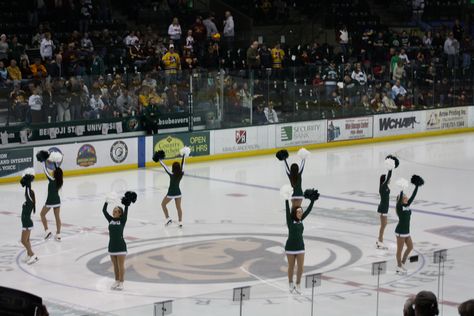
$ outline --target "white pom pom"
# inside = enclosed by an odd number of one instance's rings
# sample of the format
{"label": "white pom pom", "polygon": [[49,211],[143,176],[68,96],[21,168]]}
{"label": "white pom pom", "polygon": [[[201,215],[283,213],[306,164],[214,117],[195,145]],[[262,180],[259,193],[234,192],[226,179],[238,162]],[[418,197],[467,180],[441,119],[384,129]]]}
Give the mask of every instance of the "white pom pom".
{"label": "white pom pom", "polygon": [[186,146],[180,149],[180,155],[182,156],[189,157],[191,150],[189,147]]}
{"label": "white pom pom", "polygon": [[387,170],[393,170],[395,167],[395,160],[394,160],[390,158],[386,158],[384,162],[385,164],[385,168],[386,166]]}
{"label": "white pom pom", "polygon": [[110,204],[115,203],[115,204],[119,204],[119,195],[115,192],[111,192],[107,194],[106,198],[106,202]]}
{"label": "white pom pom", "polygon": [[403,178],[401,178],[396,181],[396,183],[397,185],[403,189],[401,190],[406,190],[409,186],[409,181]]}
{"label": "white pom pom", "polygon": [[291,185],[287,184],[288,185],[283,185],[280,190],[280,194],[283,199],[288,200],[290,199],[293,193],[293,187],[292,189]]}
{"label": "white pom pom", "polygon": [[303,148],[299,149],[299,150],[297,154],[299,157],[299,158],[303,160],[308,158],[310,154],[310,152],[304,148]]}
{"label": "white pom pom", "polygon": [[32,168],[28,168],[24,170],[22,174],[22,178],[23,177],[26,175],[36,176],[35,175],[35,170]]}
{"label": "white pom pom", "polygon": [[50,155],[48,159],[49,161],[54,163],[58,163],[62,162],[63,156],[61,153],[57,152],[51,152]]}

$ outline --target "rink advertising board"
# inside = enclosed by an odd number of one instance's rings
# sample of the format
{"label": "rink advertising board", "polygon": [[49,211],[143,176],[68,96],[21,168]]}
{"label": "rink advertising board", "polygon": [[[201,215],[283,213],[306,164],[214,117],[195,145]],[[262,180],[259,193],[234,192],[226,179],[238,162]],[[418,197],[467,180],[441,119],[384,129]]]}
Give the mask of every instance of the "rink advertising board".
{"label": "rink advertising board", "polygon": [[468,126],[470,127],[474,127],[474,106],[470,106],[469,108],[468,106]]}
{"label": "rink advertising board", "polygon": [[19,149],[9,149],[0,151],[0,178],[10,176],[16,176],[21,175],[21,172],[27,168],[33,167],[33,148],[21,148]]}
{"label": "rink advertising board", "polygon": [[373,136],[376,137],[391,136],[396,135],[417,133],[425,131],[425,111],[412,111],[410,112],[394,113],[379,115],[374,115],[374,129]]}
{"label": "rink advertising board", "polygon": [[453,108],[446,108],[431,110],[426,111],[426,130],[438,130],[460,128],[464,128],[468,127],[468,107],[457,107]]}
{"label": "rink advertising board", "polygon": [[327,134],[326,129],[326,123],[325,119],[320,121],[310,121],[306,122],[292,123],[282,124],[276,125],[275,133],[275,137],[276,147],[296,146],[310,144],[325,143]]}
{"label": "rink advertising board", "polygon": [[[138,159],[137,141],[136,138],[131,138],[127,139],[119,139],[103,141],[79,143],[54,145],[50,146],[34,147],[34,155],[41,150],[52,151],[59,151],[63,156],[61,167],[64,171],[116,166],[121,165],[136,164]],[[42,172],[42,164],[35,160],[35,168],[36,172]]]}
{"label": "rink advertising board", "polygon": [[190,156],[204,156],[210,154],[210,135],[209,131],[202,131],[204,132],[184,133],[156,135],[153,136],[153,152],[160,150],[162,150],[165,152],[166,158],[175,158],[179,156],[179,150],[185,146],[190,147],[191,151]]}
{"label": "rink advertising board", "polygon": [[270,144],[268,131],[271,130],[266,126],[261,126],[257,127],[245,127],[213,131],[212,150],[210,151],[214,154],[241,152],[271,148],[272,148],[274,144]]}
{"label": "rink advertising board", "polygon": [[372,121],[372,117],[355,117],[357,118],[352,118],[333,120],[328,120],[327,127],[327,141],[329,142],[347,140],[356,139],[371,138],[373,135]]}

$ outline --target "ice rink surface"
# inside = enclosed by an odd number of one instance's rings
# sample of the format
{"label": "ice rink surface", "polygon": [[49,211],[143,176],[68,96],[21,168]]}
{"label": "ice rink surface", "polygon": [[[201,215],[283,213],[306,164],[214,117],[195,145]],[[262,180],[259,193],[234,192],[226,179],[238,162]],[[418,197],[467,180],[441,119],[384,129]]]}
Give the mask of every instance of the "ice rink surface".
{"label": "ice rink surface", "polygon": [[[286,273],[286,261],[283,248],[287,233],[283,201],[279,195],[279,188],[288,182],[282,163],[272,155],[249,158],[187,164],[181,187],[183,194],[184,226],[181,230],[175,225],[165,228],[160,203],[166,192],[169,179],[161,167],[104,174],[66,178],[61,194],[62,201],[61,214],[63,222],[62,242],[44,241],[39,211],[46,198],[47,181],[33,182],[38,206],[32,234],[33,249],[39,257],[39,262],[29,266],[21,262],[24,252],[19,242],[21,230],[20,215],[24,192],[19,184],[1,185],[0,285],[21,289],[43,297],[52,315],[153,315],[153,302],[173,300],[173,315],[239,315],[239,304],[232,301],[232,287],[251,285],[251,300],[244,302],[243,315],[311,315],[311,289],[305,289],[303,295],[289,295]],[[305,221],[305,241],[306,245],[305,274],[323,273],[322,286],[315,289],[315,315],[375,315],[377,278],[371,275],[371,262],[386,260],[388,271],[380,277],[380,315],[401,315],[405,299],[423,288],[438,293],[438,265],[433,263],[432,252],[441,249],[448,249],[448,260],[444,265],[444,281],[440,285],[443,315],[457,315],[456,305],[474,296],[474,133],[451,136],[327,149],[312,151],[303,173],[303,188],[318,188],[321,196],[311,214]],[[117,292],[109,289],[113,281],[112,265],[107,254],[107,223],[101,211],[105,197],[111,190],[123,194],[127,189],[138,192],[138,203],[131,205],[125,232],[128,248],[124,292]],[[395,275],[395,229],[397,218],[394,209],[395,199],[400,189],[394,184],[399,177],[410,179],[412,174],[421,175],[425,180],[412,207],[412,236],[418,261],[409,264],[407,276]],[[379,175],[385,172],[383,161],[387,154],[396,154],[402,163],[392,177],[389,222],[385,235],[389,250],[385,251],[375,249],[379,220],[377,213]],[[290,162],[300,162],[295,153],[290,153]],[[174,204],[169,204],[172,217],[177,218]],[[54,216],[49,212],[50,227],[54,228]]]}

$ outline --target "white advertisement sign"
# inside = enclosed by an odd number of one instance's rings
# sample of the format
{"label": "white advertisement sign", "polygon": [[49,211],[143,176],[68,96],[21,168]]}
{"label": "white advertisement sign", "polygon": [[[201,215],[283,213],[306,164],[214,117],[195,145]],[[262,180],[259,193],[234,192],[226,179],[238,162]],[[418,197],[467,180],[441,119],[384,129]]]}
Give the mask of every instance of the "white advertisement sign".
{"label": "white advertisement sign", "polygon": [[213,140],[211,144],[211,153],[216,154],[238,152],[257,150],[270,148],[274,145],[269,143],[269,135],[267,126],[261,126],[259,127],[246,127],[222,130],[217,130],[213,131],[211,139]]}
{"label": "white advertisement sign", "polygon": [[464,128],[468,127],[468,107],[458,107],[454,108],[446,108],[431,110],[426,111],[426,130],[438,130],[458,128]]}
{"label": "white advertisement sign", "polygon": [[322,120],[320,121],[314,121],[282,124],[276,125],[275,132],[275,139],[276,147],[298,146],[301,145],[310,144],[325,143],[327,138],[326,121]]}
{"label": "white advertisement sign", "polygon": [[373,135],[372,117],[355,117],[357,118],[352,118],[333,120],[328,120],[328,124],[327,133],[328,142],[337,141],[356,139],[371,138]]}
{"label": "white advertisement sign", "polygon": [[34,152],[35,168],[36,172],[42,172],[42,165],[36,159],[36,154],[43,149],[50,152],[57,151],[63,154],[63,160],[60,166],[64,171],[73,170],[84,169],[132,164],[136,164],[138,160],[137,138],[124,139],[91,142],[68,144],[63,144],[40,147],[35,147]]}
{"label": "white advertisement sign", "polygon": [[379,137],[395,135],[417,133],[425,131],[425,111],[412,111],[414,112],[390,113],[391,114],[375,115],[374,118],[374,137]]}
{"label": "white advertisement sign", "polygon": [[474,127],[474,106],[470,106],[468,112],[468,117],[469,115],[468,121],[469,127]]}

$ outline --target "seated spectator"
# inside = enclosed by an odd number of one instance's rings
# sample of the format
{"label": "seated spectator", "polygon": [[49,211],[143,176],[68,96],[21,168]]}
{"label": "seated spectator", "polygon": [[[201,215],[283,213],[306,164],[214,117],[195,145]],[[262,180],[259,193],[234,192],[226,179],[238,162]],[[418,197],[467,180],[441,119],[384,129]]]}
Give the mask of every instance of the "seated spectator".
{"label": "seated spectator", "polygon": [[30,66],[31,72],[33,76],[35,79],[40,80],[45,79],[48,75],[47,71],[45,67],[41,62],[41,59],[37,58],[36,57],[34,64]]}
{"label": "seated spectator", "polygon": [[146,63],[146,57],[145,57],[141,48],[138,40],[136,40],[129,46],[128,55],[131,63],[135,66],[140,68],[142,65]]}
{"label": "seated spectator", "polygon": [[405,96],[407,92],[407,91],[401,84],[400,80],[396,80],[396,82],[393,86],[391,90],[392,90],[392,99],[394,99],[399,95]]}
{"label": "seated spectator", "polygon": [[5,87],[7,84],[9,80],[7,68],[6,69],[3,61],[0,61],[0,87]]}
{"label": "seated spectator", "polygon": [[260,104],[256,106],[252,119],[253,119],[253,124],[258,125],[262,125],[267,123],[268,122],[263,108]]}
{"label": "seated spectator", "polygon": [[368,109],[368,112],[374,112],[372,113],[382,112],[383,110],[384,105],[382,101],[382,99],[380,93],[376,93],[374,97],[370,102],[370,109]]}
{"label": "seated spectator", "polygon": [[438,304],[436,296],[432,292],[428,291],[420,291],[416,296],[414,301],[415,309],[415,316],[434,316],[439,315]]}
{"label": "seated spectator", "polygon": [[466,301],[459,305],[458,308],[459,316],[474,316],[474,299],[472,299],[467,301]]}
{"label": "seated spectator", "polygon": [[360,86],[365,86],[365,85],[367,82],[367,76],[364,71],[363,71],[360,63],[358,63],[353,71],[351,75],[351,78],[359,83]]}
{"label": "seated spectator", "polygon": [[87,118],[92,119],[99,119],[102,115],[102,113],[105,107],[105,105],[102,99],[100,94],[96,93],[97,94],[93,94],[90,100],[89,105],[89,110],[86,115]]}
{"label": "seated spectator", "polygon": [[21,81],[22,79],[22,75],[20,70],[15,59],[10,60],[10,64],[7,68],[8,76],[10,80],[15,81]]}
{"label": "seated spectator", "polygon": [[22,78],[26,80],[28,80],[33,78],[33,74],[30,67],[29,60],[26,58],[22,58],[20,61],[20,66],[19,66]]}
{"label": "seated spectator", "polygon": [[397,106],[394,101],[387,92],[382,92],[382,96],[383,110],[382,112],[390,112],[395,111],[397,110]]}
{"label": "seated spectator", "polygon": [[150,73],[146,73],[145,76],[144,80],[142,82],[142,86],[147,86],[152,90],[156,90],[157,86],[157,81],[153,78],[152,78]]}
{"label": "seated spectator", "polygon": [[171,88],[167,91],[167,95],[168,105],[171,111],[175,113],[180,112],[185,112],[186,110],[186,97],[183,93],[178,90],[178,86],[174,83]]}
{"label": "seated spectator", "polygon": [[137,106],[136,102],[133,101],[131,95],[130,97],[129,92],[126,88],[122,88],[121,92],[116,101],[116,105],[117,109],[122,117],[130,116],[134,116],[137,112]]}
{"label": "seated spectator", "polygon": [[395,65],[393,70],[392,79],[393,81],[402,80],[405,76],[405,72],[404,63],[402,60],[398,60],[397,64]]}
{"label": "seated spectator", "polygon": [[264,108],[264,112],[266,119],[267,122],[270,123],[277,123],[279,122],[277,114],[273,107],[273,101],[269,101],[268,106]]}
{"label": "seated spectator", "polygon": [[189,70],[196,69],[198,65],[198,60],[195,56],[192,50],[185,48],[183,51],[182,65],[182,69],[187,70]]}

